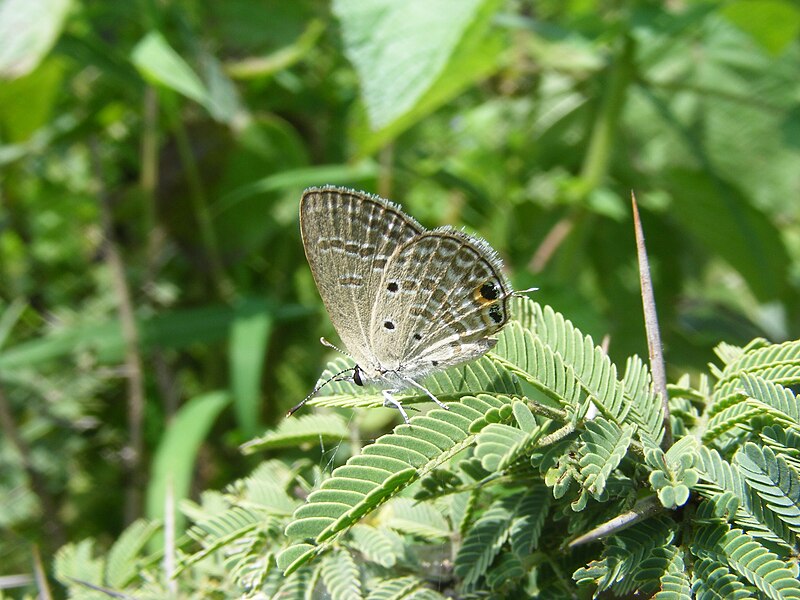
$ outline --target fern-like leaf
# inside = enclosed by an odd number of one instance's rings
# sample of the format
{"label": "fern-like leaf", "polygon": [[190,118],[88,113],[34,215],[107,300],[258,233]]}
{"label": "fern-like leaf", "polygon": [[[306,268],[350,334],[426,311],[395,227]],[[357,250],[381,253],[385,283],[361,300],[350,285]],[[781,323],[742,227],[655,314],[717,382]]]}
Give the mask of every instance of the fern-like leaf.
{"label": "fern-like leaf", "polygon": [[566,365],[559,354],[547,346],[529,330],[525,329],[518,323],[511,321],[499,334],[497,344],[489,356],[504,368],[526,381],[552,400],[564,407],[569,407],[573,413],[584,412],[589,404],[581,401],[583,396],[579,381],[572,368]]}
{"label": "fern-like leaf", "polygon": [[252,534],[260,528],[268,528],[275,525],[278,521],[273,518],[268,517],[260,511],[237,505],[196,523],[188,530],[188,535],[197,541],[203,546],[202,550],[192,555],[185,557],[179,568],[184,569],[195,564],[220,548],[232,544],[236,541]]}
{"label": "fern-like leaf", "polygon": [[800,340],[789,341],[779,344],[763,345],[763,340],[753,340],[738,357],[732,360],[725,366],[720,383],[734,380],[745,374],[758,374],[762,371],[779,367],[797,367],[800,373]]}
{"label": "fern-like leaf", "polygon": [[416,503],[406,498],[397,498],[387,505],[385,512],[389,515],[385,520],[385,525],[401,533],[412,535],[433,542],[439,542],[449,538],[452,534],[451,528],[444,516],[432,503]]}
{"label": "fern-like leaf", "polygon": [[[672,523],[664,517],[655,517],[634,525],[609,538],[601,560],[595,561],[573,573],[573,579],[580,584],[593,583],[597,584],[597,593],[613,588],[618,595],[626,595],[637,589],[642,584],[635,577],[643,564],[651,558],[656,550],[660,552],[666,547],[670,547],[673,538]],[[670,560],[661,557],[659,573],[665,571]]]}
{"label": "fern-like leaf", "polygon": [[702,558],[695,561],[692,579],[692,587],[696,600],[740,600],[753,597],[745,586],[729,569],[727,565],[708,558]]}
{"label": "fern-like leaf", "polygon": [[494,472],[504,470],[516,462],[529,456],[530,450],[543,433],[543,429],[536,423],[534,416],[525,403],[520,401],[513,401],[512,408],[515,418],[519,427],[514,427],[500,423],[491,423],[482,429],[476,440],[475,456],[480,459],[483,467],[490,472]]}
{"label": "fern-like leaf", "polygon": [[401,537],[392,531],[384,528],[379,529],[370,525],[356,524],[350,531],[351,540],[350,545],[364,556],[367,560],[387,568],[393,567],[403,553],[403,545]]}
{"label": "fern-like leaf", "polygon": [[[83,582],[98,586],[103,585],[104,560],[93,557],[93,541],[88,539],[77,543],[64,546],[58,550],[54,562],[55,576],[68,590]],[[75,598],[84,598],[88,600],[107,600],[107,595],[84,586],[80,586],[80,595],[70,595]]]}
{"label": "fern-like leaf", "polygon": [[691,587],[689,579],[685,572],[685,567],[681,550],[674,546],[656,548],[648,558],[642,562],[634,578],[639,582],[638,589],[643,594],[651,593],[651,589],[656,586],[652,583],[658,580],[657,591],[653,597],[656,600],[691,600]]}
{"label": "fern-like leaf", "polygon": [[109,586],[115,589],[121,589],[130,583],[136,576],[140,568],[137,557],[154,533],[160,529],[161,525],[157,522],[150,522],[140,519],[129,525],[113,545],[108,554],[105,580]]}
{"label": "fern-like leaf", "polygon": [[729,564],[759,589],[763,594],[774,600],[787,600],[800,598],[800,583],[793,572],[775,555],[755,540],[740,530],[733,529],[721,540],[721,546]]}
{"label": "fern-like leaf", "polygon": [[768,426],[761,430],[760,435],[762,441],[774,451],[778,455],[782,456],[796,471],[800,472],[800,432],[793,429],[785,429],[778,426]]}
{"label": "fern-like leaf", "polygon": [[531,487],[521,498],[515,511],[515,515],[510,527],[510,540],[512,550],[521,560],[531,554],[537,547],[539,538],[550,510],[552,496],[546,486],[539,484]]}
{"label": "fern-like leaf", "polygon": [[749,442],[734,456],[734,462],[738,466],[748,485],[763,502],[764,517],[772,530],[792,546],[797,542],[797,535],[800,531],[800,478],[782,457],[778,456],[768,447],[761,447]]}
{"label": "fern-like leaf", "polygon": [[358,600],[362,598],[360,571],[352,555],[345,548],[340,548],[324,557],[321,566],[321,576],[326,588],[330,594],[332,600]]}
{"label": "fern-like leaf", "polygon": [[494,502],[478,520],[469,531],[456,557],[455,564],[455,573],[462,581],[464,586],[471,587],[484,575],[510,534],[510,528],[513,515],[513,507],[518,497],[502,498]]}
{"label": "fern-like leaf", "polygon": [[337,414],[310,414],[282,420],[275,430],[248,442],[241,447],[244,453],[248,454],[269,449],[282,448],[292,448],[317,445],[321,443],[337,443],[350,436],[346,420]]}
{"label": "fern-like leaf", "polygon": [[474,439],[473,424],[483,420],[485,414],[511,403],[510,397],[483,395],[467,396],[457,403],[451,403],[450,410],[434,409],[424,415],[412,417],[410,425],[399,425],[392,434],[384,435],[334,471],[331,477],[323,482],[320,489],[311,493],[306,503],[298,508],[286,529],[286,535],[294,541],[311,540],[314,550],[303,546],[301,550],[287,549],[278,561],[291,572],[331,544],[335,538],[412,482],[426,475],[472,443]]}
{"label": "fern-like leaf", "polygon": [[634,429],[631,425],[625,424],[621,427],[600,417],[585,423],[586,430],[580,435],[580,457],[579,461],[584,488],[596,499],[600,499],[605,489],[607,479],[624,457],[630,444]]}
{"label": "fern-like leaf", "polygon": [[800,599],[800,582],[793,571],[773,553],[751,536],[737,528],[731,528],[723,523],[711,522],[699,528],[691,545],[692,553],[701,558],[707,558],[719,563],[727,563],[734,571],[754,585],[765,596],[774,600]]}
{"label": "fern-like leaf", "polygon": [[[424,380],[425,387],[442,401],[457,400],[466,393],[473,394],[477,393],[518,395],[520,391],[519,384],[514,375],[499,367],[488,357],[484,356],[477,360],[443,371],[435,373]],[[383,397],[372,386],[358,386],[349,381],[335,381],[324,387],[321,394],[308,401],[308,406],[359,408],[369,408],[383,406]],[[353,367],[353,361],[347,358],[337,358],[330,362],[321,376],[318,385],[342,370]],[[414,388],[409,388],[395,395],[403,404],[411,404],[419,402],[430,403],[430,397]]]}
{"label": "fern-like leaf", "polygon": [[787,388],[781,385],[750,374],[743,374],[740,379],[745,393],[750,397],[768,406],[782,415],[782,420],[787,422],[793,428],[800,429],[800,398],[794,394]]}
{"label": "fern-like leaf", "polygon": [[383,581],[373,590],[367,595],[367,600],[445,600],[444,596],[426,587],[425,582],[412,576],[407,576]]}
{"label": "fern-like leaf", "polygon": [[734,518],[735,522],[743,527],[752,535],[780,544],[786,543],[782,536],[778,535],[768,527],[761,517],[764,511],[753,507],[754,499],[758,500],[758,495],[749,494],[743,477],[738,466],[732,465],[723,459],[716,450],[709,450],[706,446],[701,446],[698,453],[699,460],[695,466],[701,478],[705,482],[697,486],[698,491],[708,498],[715,498],[722,492],[730,492],[737,499],[738,509]]}

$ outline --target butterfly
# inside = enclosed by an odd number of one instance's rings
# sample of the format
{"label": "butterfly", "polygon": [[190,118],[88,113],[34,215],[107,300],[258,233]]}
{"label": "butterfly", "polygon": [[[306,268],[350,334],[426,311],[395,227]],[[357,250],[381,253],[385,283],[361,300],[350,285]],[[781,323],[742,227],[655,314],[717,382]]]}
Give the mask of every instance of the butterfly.
{"label": "butterfly", "polygon": [[428,375],[481,357],[498,342],[491,337],[507,323],[512,287],[503,273],[500,257],[484,240],[447,226],[428,231],[397,205],[376,195],[350,189],[330,186],[306,189],[300,201],[300,227],[305,253],[321,298],[347,353],[357,363],[314,388],[311,394],[287,413],[289,417],[330,381],[348,379],[359,385],[380,386],[385,405],[397,408],[408,423],[408,415],[393,393],[412,387],[422,391],[443,408],[448,407],[418,381]]}

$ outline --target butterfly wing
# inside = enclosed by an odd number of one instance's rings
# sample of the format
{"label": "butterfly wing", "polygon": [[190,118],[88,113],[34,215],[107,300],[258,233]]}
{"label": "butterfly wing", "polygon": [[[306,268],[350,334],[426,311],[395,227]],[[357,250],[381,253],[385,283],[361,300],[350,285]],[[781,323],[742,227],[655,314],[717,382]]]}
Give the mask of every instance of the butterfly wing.
{"label": "butterfly wing", "polygon": [[379,197],[362,192],[336,187],[309,188],[304,192],[300,205],[300,227],[305,253],[318,289],[331,320],[342,342],[357,364],[364,366],[374,362],[370,343],[369,326],[376,294],[389,258],[401,246],[423,231],[422,226],[392,203]]}
{"label": "butterfly wing", "polygon": [[377,358],[386,369],[397,369],[406,377],[417,378],[435,370],[459,364],[476,358],[488,351],[497,341],[488,338],[502,328],[509,318],[510,285],[502,273],[500,258],[486,242],[449,227],[425,232],[413,238],[397,251],[387,265],[378,291],[370,325],[370,344]]}

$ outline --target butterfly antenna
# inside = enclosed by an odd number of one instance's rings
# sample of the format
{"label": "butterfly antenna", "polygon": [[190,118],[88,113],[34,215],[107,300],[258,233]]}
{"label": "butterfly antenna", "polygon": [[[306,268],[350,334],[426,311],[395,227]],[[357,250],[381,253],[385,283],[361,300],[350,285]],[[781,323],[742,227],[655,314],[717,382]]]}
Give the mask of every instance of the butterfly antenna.
{"label": "butterfly antenna", "polygon": [[340,353],[346,356],[350,357],[351,355],[347,352],[341,349],[327,340],[323,337],[321,337],[320,342],[322,345],[335,350]]}
{"label": "butterfly antenna", "polygon": [[539,290],[539,288],[537,287],[532,287],[523,290],[513,291],[506,295],[508,296],[512,296],[523,297],[524,294],[535,292]]}
{"label": "butterfly antenna", "polygon": [[290,417],[298,410],[309,400],[313,397],[325,386],[332,382],[340,380],[339,377],[348,372],[355,371],[355,367],[351,368],[345,369],[335,374],[322,383],[318,385],[299,403],[287,411],[286,417]]}

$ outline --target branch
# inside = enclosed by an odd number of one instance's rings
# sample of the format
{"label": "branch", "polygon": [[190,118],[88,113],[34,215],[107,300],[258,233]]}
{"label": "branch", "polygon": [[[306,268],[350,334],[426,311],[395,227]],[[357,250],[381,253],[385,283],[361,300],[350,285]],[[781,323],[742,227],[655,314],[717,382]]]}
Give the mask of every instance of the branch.
{"label": "branch", "polygon": [[125,372],[127,377],[129,442],[123,452],[123,461],[128,472],[124,517],[126,523],[132,523],[141,513],[143,483],[144,479],[142,470],[144,394],[143,369],[139,351],[140,347],[131,294],[125,272],[125,266],[117,246],[114,232],[111,200],[102,183],[104,179],[97,143],[94,139],[90,144],[92,162],[98,193],[102,229],[105,246],[104,257],[112,277],[112,284],[118,304],[118,309],[125,346]]}
{"label": "branch", "polygon": [[661,446],[665,450],[672,446],[673,440],[671,428],[669,406],[669,397],[666,382],[665,367],[651,276],[642,227],[635,196],[632,191],[631,195],[633,215],[640,275],[640,282],[649,354],[650,367],[655,391],[661,395],[663,412],[664,436]]}

